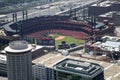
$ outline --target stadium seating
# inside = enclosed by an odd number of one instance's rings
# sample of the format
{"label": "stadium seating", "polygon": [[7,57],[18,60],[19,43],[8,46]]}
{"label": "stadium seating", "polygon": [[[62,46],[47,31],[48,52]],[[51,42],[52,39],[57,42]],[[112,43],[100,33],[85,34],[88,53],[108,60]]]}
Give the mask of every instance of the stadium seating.
{"label": "stadium seating", "polygon": [[[82,38],[86,37],[90,35],[91,35],[92,29],[88,23],[83,21],[79,21],[71,20],[70,21],[69,16],[44,16],[40,17],[37,17],[26,20],[20,21],[9,26],[13,29],[16,30],[16,29],[20,29],[20,27],[22,31],[20,32],[24,35],[27,35],[28,37],[37,38],[41,37],[43,34],[58,33],[65,35],[72,36],[79,39]],[[95,32],[96,35],[106,34],[106,32],[108,33],[113,32],[114,28],[114,26],[110,25],[106,27],[102,30],[96,29]]]}
{"label": "stadium seating", "polygon": [[80,39],[84,38],[88,36],[89,35],[83,32],[74,31],[68,30],[64,30],[60,29],[62,30],[58,29],[54,29],[52,30],[45,30],[33,33],[26,35],[29,37],[34,38],[38,38],[42,36],[44,34],[60,34],[68,36],[71,36],[75,38]]}

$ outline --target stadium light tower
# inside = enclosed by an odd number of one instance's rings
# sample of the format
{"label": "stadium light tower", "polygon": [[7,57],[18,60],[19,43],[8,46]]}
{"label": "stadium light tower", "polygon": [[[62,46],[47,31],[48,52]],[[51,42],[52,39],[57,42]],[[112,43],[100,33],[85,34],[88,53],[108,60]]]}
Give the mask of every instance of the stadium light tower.
{"label": "stadium light tower", "polygon": [[[96,26],[96,17],[95,16],[91,16],[91,20],[89,22],[91,26],[92,30],[91,36],[92,42],[93,43],[97,42],[96,41],[96,36],[95,32]],[[94,50],[93,50],[95,57],[96,60],[96,49],[94,45]]]}

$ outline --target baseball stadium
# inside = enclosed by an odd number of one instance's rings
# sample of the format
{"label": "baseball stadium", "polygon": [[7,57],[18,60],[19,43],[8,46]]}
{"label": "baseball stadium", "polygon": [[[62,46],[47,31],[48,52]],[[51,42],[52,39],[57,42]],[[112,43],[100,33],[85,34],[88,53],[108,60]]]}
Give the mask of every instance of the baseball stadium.
{"label": "baseball stadium", "polygon": [[[24,36],[25,39],[31,39],[29,40],[33,39],[37,39],[36,40],[39,45],[42,42],[39,40],[45,40],[49,42],[44,42],[46,45],[47,43],[47,45],[56,43],[56,45],[60,44],[61,41],[65,41],[69,44],[72,43],[76,43],[77,45],[84,42],[86,40],[93,34],[93,29],[96,36],[99,35],[109,34],[113,33],[113,32],[115,28],[113,23],[109,23],[108,21],[103,21],[103,23],[98,22],[94,23],[92,23],[85,21],[80,21],[70,20],[72,19],[68,16],[59,16],[55,15],[57,16],[47,16],[37,17],[21,21],[14,23],[9,26],[11,29],[15,31],[15,32],[11,32],[7,31],[10,35],[13,34],[17,33],[16,32],[20,34],[20,35]],[[56,41],[55,42],[53,41],[49,41],[51,40],[52,40],[52,39]],[[31,40],[33,41],[35,40]]]}

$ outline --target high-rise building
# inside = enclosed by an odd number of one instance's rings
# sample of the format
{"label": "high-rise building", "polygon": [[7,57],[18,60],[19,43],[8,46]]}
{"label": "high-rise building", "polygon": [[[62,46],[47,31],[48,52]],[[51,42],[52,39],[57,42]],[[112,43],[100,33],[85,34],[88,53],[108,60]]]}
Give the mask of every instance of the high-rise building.
{"label": "high-rise building", "polygon": [[8,80],[32,80],[32,66],[31,53],[30,53],[32,48],[31,45],[27,45],[29,44],[25,41],[12,41],[14,42],[10,42],[8,47],[5,48],[5,49],[7,56],[7,64],[8,76]]}

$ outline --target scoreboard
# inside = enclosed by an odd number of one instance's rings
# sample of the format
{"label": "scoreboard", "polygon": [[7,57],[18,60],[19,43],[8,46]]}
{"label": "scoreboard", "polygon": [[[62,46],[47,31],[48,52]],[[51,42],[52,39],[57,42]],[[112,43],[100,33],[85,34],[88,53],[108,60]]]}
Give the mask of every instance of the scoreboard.
{"label": "scoreboard", "polygon": [[49,46],[54,46],[55,44],[55,39],[51,38],[39,38],[38,40],[37,38],[37,43],[38,45]]}

